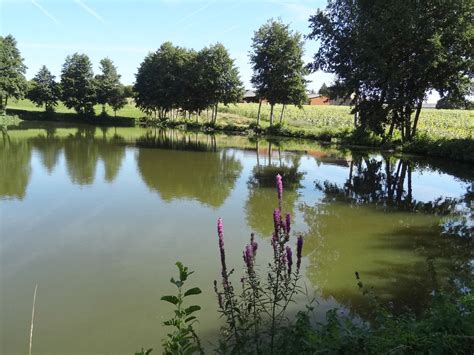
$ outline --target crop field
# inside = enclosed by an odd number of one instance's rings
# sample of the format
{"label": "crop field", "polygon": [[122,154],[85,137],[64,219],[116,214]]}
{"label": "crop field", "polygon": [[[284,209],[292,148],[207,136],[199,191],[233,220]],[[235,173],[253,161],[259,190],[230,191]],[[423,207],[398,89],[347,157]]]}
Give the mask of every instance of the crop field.
{"label": "crop field", "polygon": [[[353,126],[353,117],[348,106],[304,106],[300,109],[294,106],[286,106],[284,113],[283,123],[291,127],[302,128],[307,128],[313,130],[320,130],[335,131],[352,130]],[[434,138],[471,138],[474,134],[474,110],[449,110],[423,109],[419,121],[419,133],[425,133]],[[254,103],[243,103],[238,105],[219,106],[219,112],[255,119],[257,118],[258,104]],[[263,123],[268,122],[270,113],[270,105],[262,105],[261,116]],[[281,105],[276,105],[274,111],[274,122],[278,122],[281,110]]]}

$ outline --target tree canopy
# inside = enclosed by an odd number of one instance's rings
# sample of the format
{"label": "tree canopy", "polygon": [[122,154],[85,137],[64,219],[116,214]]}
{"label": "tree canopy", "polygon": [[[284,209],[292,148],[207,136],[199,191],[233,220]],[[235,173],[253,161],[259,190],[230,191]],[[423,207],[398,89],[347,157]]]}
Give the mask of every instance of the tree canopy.
{"label": "tree canopy", "polygon": [[181,47],[173,46],[171,42],[164,42],[157,51],[148,55],[139,67],[134,88],[137,106],[147,113],[154,112],[162,119],[174,108],[197,113],[210,107],[215,107],[220,102],[227,104],[239,101],[243,94],[243,90],[238,71],[226,48],[221,44],[213,45],[198,52]]}
{"label": "tree canopy", "polygon": [[472,48],[474,36],[472,16],[474,5],[473,0],[431,1],[427,0],[413,1],[382,0],[378,1],[358,0],[330,0],[325,10],[320,10],[310,18],[311,33],[308,38],[319,40],[321,44],[314,57],[313,70],[319,69],[336,74],[336,81],[333,89],[339,96],[348,97],[353,95],[354,112],[360,114],[357,125],[370,129],[378,134],[392,136],[394,128],[399,128],[403,140],[410,140],[416,133],[417,125],[422,103],[429,91],[436,90],[443,96],[448,92],[454,96],[459,96],[459,90],[472,76],[473,69]]}
{"label": "tree canopy", "polygon": [[267,99],[271,106],[270,121],[271,126],[273,123],[273,108],[276,103],[287,104],[292,104],[300,106],[307,100],[304,75],[308,74],[302,58],[304,52],[301,34],[291,31],[288,25],[284,24],[280,21],[270,20],[255,32],[252,41],[252,50],[250,54],[250,59],[253,71],[251,82],[256,89],[258,97]]}
{"label": "tree canopy", "polygon": [[62,99],[66,107],[75,109],[77,113],[85,115],[94,115],[93,105],[98,102],[97,101],[94,83],[94,78],[92,64],[88,56],[84,54],[77,53],[67,57],[62,69],[61,79]]}
{"label": "tree canopy", "polygon": [[0,36],[0,112],[5,111],[9,96],[18,99],[23,98],[27,90],[27,82],[25,77],[25,73],[27,68],[23,61],[23,59],[17,47],[15,38],[11,35],[8,35],[4,37]]}
{"label": "tree canopy", "polygon": [[28,98],[34,103],[38,106],[45,106],[45,110],[48,112],[53,112],[56,105],[60,97],[60,89],[58,83],[55,82],[55,76],[51,74],[51,73],[44,64],[40,69],[36,75],[32,80],[32,86],[28,93]]}
{"label": "tree canopy", "polygon": [[120,76],[117,71],[117,69],[113,63],[109,58],[105,58],[100,61],[100,68],[101,74],[95,75],[95,83],[96,87],[97,103],[101,104],[103,109],[103,113],[105,113],[105,104],[111,104],[112,97],[117,97],[117,93],[121,90],[119,88],[121,84],[120,81]]}

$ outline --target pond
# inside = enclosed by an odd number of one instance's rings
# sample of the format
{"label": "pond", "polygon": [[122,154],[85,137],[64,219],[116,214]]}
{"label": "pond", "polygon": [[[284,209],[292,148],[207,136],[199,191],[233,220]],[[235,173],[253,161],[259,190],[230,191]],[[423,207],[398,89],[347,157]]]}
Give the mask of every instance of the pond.
{"label": "pond", "polygon": [[[273,180],[278,172],[284,177],[283,209],[294,216],[294,244],[298,233],[305,237],[303,274],[308,293],[317,297],[316,314],[321,320],[328,309],[336,307],[363,318],[371,305],[358,289],[354,275],[355,271],[383,302],[397,309],[421,309],[435,286],[462,288],[466,279],[472,276],[474,265],[473,241],[474,171],[472,166],[447,161],[402,157],[385,154],[345,150],[303,141],[251,139],[244,137],[138,128],[105,128],[47,123],[23,122],[20,126],[9,130],[0,143],[0,354],[25,354],[28,348],[34,288],[38,285],[35,314],[33,344],[33,354],[131,354],[142,347],[159,349],[160,340],[167,330],[160,324],[171,315],[171,308],[159,298],[174,291],[168,279],[176,273],[174,263],[179,260],[197,272],[191,277],[189,286],[199,286],[204,292],[194,299],[201,305],[199,332],[207,343],[214,340],[219,326],[216,300],[211,286],[220,271],[216,230],[216,218],[223,217],[228,264],[236,268],[236,285],[242,268],[242,250],[251,232],[255,232],[262,250],[258,257],[262,269],[270,256],[270,237],[273,227],[272,212],[278,202]],[[304,306],[306,298],[302,296],[296,308]]]}

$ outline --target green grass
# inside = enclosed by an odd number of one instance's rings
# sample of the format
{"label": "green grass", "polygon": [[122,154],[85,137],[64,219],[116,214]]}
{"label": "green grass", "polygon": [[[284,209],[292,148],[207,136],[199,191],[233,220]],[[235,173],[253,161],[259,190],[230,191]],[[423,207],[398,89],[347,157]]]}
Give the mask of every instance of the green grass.
{"label": "green grass", "polygon": [[[22,110],[36,112],[43,112],[45,108],[37,106],[29,100],[25,99],[20,100],[10,100],[8,105],[8,109]],[[123,109],[117,111],[117,116],[120,117],[137,119],[145,116],[146,115],[142,112],[132,104],[128,103]],[[69,109],[61,102],[56,106],[55,111],[57,113],[65,113],[74,114],[76,113],[73,109]],[[96,115],[100,115],[102,111],[102,105],[95,105],[94,108]],[[107,114],[114,117],[114,113],[111,108],[107,106],[106,109]]]}

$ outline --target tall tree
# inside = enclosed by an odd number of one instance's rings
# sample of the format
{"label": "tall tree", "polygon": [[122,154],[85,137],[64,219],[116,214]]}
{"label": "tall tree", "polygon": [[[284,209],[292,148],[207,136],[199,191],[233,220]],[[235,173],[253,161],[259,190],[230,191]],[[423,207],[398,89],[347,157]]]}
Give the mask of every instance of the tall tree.
{"label": "tall tree", "polygon": [[91,61],[87,55],[77,53],[67,57],[62,69],[61,79],[62,99],[67,108],[74,108],[79,114],[86,115],[94,115],[94,104],[97,103],[94,84],[94,78]]}
{"label": "tall tree", "polygon": [[58,83],[55,82],[55,76],[51,74],[51,73],[44,64],[40,69],[36,75],[32,80],[32,85],[28,93],[28,98],[34,103],[38,106],[45,106],[46,112],[54,112],[54,108],[57,104],[60,97],[60,92]]}
{"label": "tall tree", "polygon": [[182,97],[185,84],[185,80],[184,69],[190,57],[189,51],[183,48],[173,46],[171,42],[164,42],[156,52],[149,54],[141,64],[136,75],[136,81],[134,86],[134,90],[136,94],[136,103],[139,108],[148,113],[154,112],[162,119],[172,109],[176,107]]}
{"label": "tall tree", "polygon": [[222,103],[226,105],[239,102],[244,94],[243,85],[239,77],[239,72],[225,47],[220,42],[214,45],[203,49],[197,54],[198,71],[199,71],[197,82],[200,90],[205,96],[207,102],[203,103],[204,107],[207,105],[213,109],[213,113],[212,122],[215,123],[217,116],[217,107],[218,103]]}
{"label": "tall tree", "polygon": [[8,102],[8,98],[11,97],[18,99],[23,98],[27,90],[27,82],[24,74],[25,74],[27,68],[23,61],[15,39],[12,35],[8,35],[5,37],[0,36],[0,112],[3,112],[6,108]]}
{"label": "tall tree", "polygon": [[323,83],[318,92],[319,95],[329,97],[330,95],[330,91],[328,87],[325,83]]}
{"label": "tall tree", "polygon": [[[288,104],[292,104],[300,106],[307,100],[305,86],[306,82],[304,76],[308,73],[302,58],[304,52],[303,47],[303,42],[300,34],[290,30],[288,25],[283,24],[281,21],[270,20],[254,33],[250,57],[252,68],[254,72],[251,81],[256,90],[261,102],[264,97],[271,105],[270,120],[270,125],[273,125],[273,117],[274,105],[277,103]],[[259,124],[259,117],[256,123]]]}
{"label": "tall tree", "polygon": [[474,28],[472,17],[474,10],[474,0],[435,1],[427,0],[410,1],[384,0],[371,1],[365,0],[330,0],[325,11],[319,11],[310,18],[311,31],[309,38],[319,40],[321,44],[314,58],[313,69],[319,69],[336,74],[336,82],[332,89],[338,96],[353,97],[354,113],[361,115],[355,124],[368,129],[391,138],[395,127],[399,129],[403,140],[408,141],[415,135],[423,101],[430,90],[438,90],[443,96],[446,91],[455,96],[460,96],[462,87],[472,78],[473,72],[472,48],[474,43]]}
{"label": "tall tree", "polygon": [[117,71],[117,69],[109,58],[105,58],[100,61],[100,68],[101,74],[96,75],[95,78],[97,102],[102,105],[102,113],[105,114],[106,112],[106,104],[111,104],[112,95],[116,95],[114,96],[117,97],[117,93],[120,91],[119,86],[121,85],[120,80],[120,76]]}
{"label": "tall tree", "polygon": [[124,86],[120,84],[120,85],[114,87],[110,94],[108,98],[108,103],[112,108],[114,112],[114,116],[116,116],[117,111],[121,109],[126,105],[127,101],[127,94]]}

